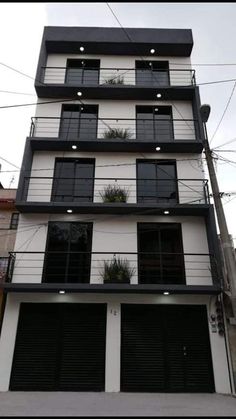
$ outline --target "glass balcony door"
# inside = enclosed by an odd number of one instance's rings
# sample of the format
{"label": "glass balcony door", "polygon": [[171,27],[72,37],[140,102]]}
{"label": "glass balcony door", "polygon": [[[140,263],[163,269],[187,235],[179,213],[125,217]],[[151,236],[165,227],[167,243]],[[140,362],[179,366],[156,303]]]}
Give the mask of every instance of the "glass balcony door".
{"label": "glass balcony door", "polygon": [[167,61],[136,61],[136,85],[161,87],[162,86],[169,86],[170,82],[169,77],[169,65]]}
{"label": "glass balcony door", "polygon": [[184,261],[181,230],[180,225],[173,223],[138,223],[138,247],[139,279],[139,283],[144,284],[185,284],[185,274]]}
{"label": "glass balcony door", "polygon": [[94,179],[94,175],[95,159],[56,159],[53,182],[52,191],[51,201],[62,202],[93,202]]}
{"label": "glass balcony door", "polygon": [[52,283],[89,283],[90,275],[91,256],[92,234],[92,223],[62,222],[50,222],[48,228],[48,233],[43,274],[43,282]]}
{"label": "glass balcony door", "polygon": [[79,85],[83,84],[90,85],[98,85],[99,81],[100,61],[98,60],[88,60],[68,59],[67,62],[66,74],[65,83],[72,85]]}
{"label": "glass balcony door", "polygon": [[97,139],[97,130],[98,110],[98,106],[94,105],[79,106],[77,105],[63,105],[62,110],[60,129],[60,138],[64,140],[73,140],[75,141],[81,139]]}
{"label": "glass balcony door", "polygon": [[157,203],[164,202],[173,204],[178,202],[178,195],[177,180],[176,167],[175,162],[164,161],[148,160],[143,161],[137,161],[137,201],[143,203]]}
{"label": "glass balcony door", "polygon": [[137,139],[141,141],[160,142],[171,142],[174,140],[173,123],[172,114],[172,110],[170,106],[136,106],[136,118],[137,122],[136,133]]}

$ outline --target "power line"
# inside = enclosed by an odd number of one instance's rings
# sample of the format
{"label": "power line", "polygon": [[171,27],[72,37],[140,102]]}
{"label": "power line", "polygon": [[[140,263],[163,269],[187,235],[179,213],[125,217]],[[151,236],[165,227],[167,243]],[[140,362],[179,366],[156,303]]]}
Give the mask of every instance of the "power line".
{"label": "power line", "polygon": [[[20,170],[19,166],[16,165],[12,163],[6,159],[0,156],[0,159],[4,161],[14,167]],[[1,174],[1,170],[0,172]]]}
{"label": "power line", "polygon": [[220,145],[215,147],[213,150],[215,150],[219,148],[232,143],[236,141],[236,138],[234,138]]}
{"label": "power line", "polygon": [[236,86],[236,82],[235,82],[232,90],[226,105],[224,111],[220,120],[218,124],[210,141],[210,145],[213,140],[219,128],[226,113],[229,106],[235,90]]}
{"label": "power line", "polygon": [[22,92],[10,91],[4,90],[0,90],[0,93],[14,94],[19,95],[35,96],[36,96],[38,95],[27,93]]}

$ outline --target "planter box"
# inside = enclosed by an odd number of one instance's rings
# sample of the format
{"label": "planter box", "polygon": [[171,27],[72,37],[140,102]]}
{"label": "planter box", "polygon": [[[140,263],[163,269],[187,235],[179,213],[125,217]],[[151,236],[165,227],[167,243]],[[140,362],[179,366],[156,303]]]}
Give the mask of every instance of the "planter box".
{"label": "planter box", "polygon": [[123,281],[117,280],[115,278],[111,280],[106,280],[105,278],[104,283],[105,284],[130,284],[130,280],[129,279],[121,280]]}

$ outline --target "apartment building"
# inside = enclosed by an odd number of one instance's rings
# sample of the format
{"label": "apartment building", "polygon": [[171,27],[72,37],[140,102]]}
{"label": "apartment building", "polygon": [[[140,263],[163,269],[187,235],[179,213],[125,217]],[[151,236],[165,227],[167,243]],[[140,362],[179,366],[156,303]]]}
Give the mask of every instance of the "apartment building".
{"label": "apartment building", "polygon": [[222,276],[214,214],[202,165],[203,129],[199,114],[200,96],[190,58],[193,45],[192,32],[188,29],[134,29],[79,27],[45,27],[35,82],[38,104],[26,142],[16,204],[20,214],[19,226],[29,226],[30,230],[17,236],[15,249],[10,262],[8,281],[3,287],[8,294],[0,344],[0,390],[143,392],[231,392],[227,353],[223,325],[216,321],[221,307]]}

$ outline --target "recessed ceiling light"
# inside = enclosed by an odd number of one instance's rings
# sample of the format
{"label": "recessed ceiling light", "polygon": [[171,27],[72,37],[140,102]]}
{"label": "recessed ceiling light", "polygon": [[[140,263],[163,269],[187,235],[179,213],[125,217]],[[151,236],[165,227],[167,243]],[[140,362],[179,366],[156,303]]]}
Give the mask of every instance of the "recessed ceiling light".
{"label": "recessed ceiling light", "polygon": [[161,98],[163,96],[159,93],[155,96],[157,96],[157,98]]}
{"label": "recessed ceiling light", "polygon": [[81,53],[82,52],[84,51],[84,47],[82,45],[80,48]]}
{"label": "recessed ceiling light", "polygon": [[169,213],[169,211],[167,210],[163,212],[165,213],[163,214],[168,215]]}
{"label": "recessed ceiling light", "polygon": [[78,97],[79,96],[82,96],[82,92],[78,91],[80,92],[77,92]]}
{"label": "recessed ceiling light", "polygon": [[65,294],[65,290],[61,290],[60,289],[59,294]]}
{"label": "recessed ceiling light", "polygon": [[67,209],[67,213],[72,213],[74,211],[71,209]]}
{"label": "recessed ceiling light", "polygon": [[76,145],[72,145],[72,149],[75,150],[77,149],[77,146]]}
{"label": "recessed ceiling light", "polygon": [[157,108],[153,109],[156,111],[154,112],[158,112],[159,109]]}
{"label": "recessed ceiling light", "polygon": [[156,147],[156,151],[160,151],[162,149],[160,147]]}
{"label": "recessed ceiling light", "polygon": [[163,292],[163,295],[169,295],[169,292]]}
{"label": "recessed ceiling light", "polygon": [[150,52],[152,54],[156,53],[155,52],[155,49],[151,49]]}

